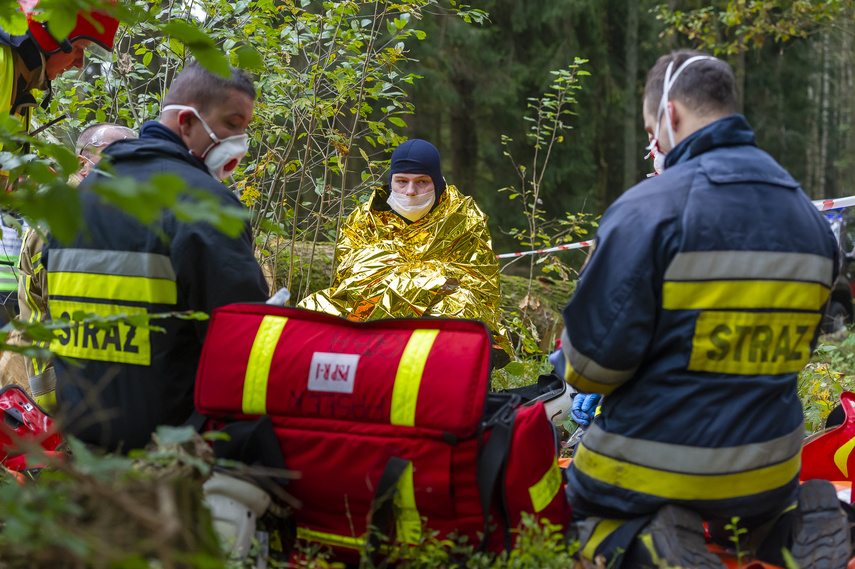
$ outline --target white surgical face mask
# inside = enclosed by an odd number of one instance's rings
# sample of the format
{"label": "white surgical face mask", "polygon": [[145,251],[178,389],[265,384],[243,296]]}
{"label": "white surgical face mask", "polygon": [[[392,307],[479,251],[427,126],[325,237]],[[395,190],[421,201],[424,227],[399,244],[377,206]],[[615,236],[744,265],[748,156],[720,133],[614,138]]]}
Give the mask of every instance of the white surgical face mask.
{"label": "white surgical face mask", "polygon": [[436,197],[434,191],[420,195],[410,196],[393,191],[390,191],[390,195],[387,199],[387,203],[392,209],[403,217],[412,222],[417,221],[426,215],[434,204]]}
{"label": "white surgical face mask", "polygon": [[204,150],[200,157],[205,163],[212,175],[219,180],[223,180],[232,174],[242,158],[248,152],[248,138],[247,134],[236,135],[221,139],[216,136],[195,108],[182,105],[168,105],[161,110],[191,110],[199,120],[212,140],[211,144]]}
{"label": "white surgical face mask", "polygon": [[668,153],[657,152],[654,157],[654,170],[656,174],[660,174],[664,171],[665,163],[665,159]]}
{"label": "white surgical face mask", "polygon": [[649,153],[645,156],[645,160],[653,156],[653,162],[654,172],[648,174],[647,177],[650,177],[662,174],[665,168],[665,160],[667,153],[663,152],[659,149],[658,144],[652,143],[653,147],[651,148]]}
{"label": "white surgical face mask", "polygon": [[656,160],[661,155],[660,163],[663,171],[664,169],[664,161],[666,153],[660,151],[658,145],[658,136],[661,118],[664,113],[671,148],[675,147],[675,142],[670,112],[668,105],[670,91],[682,71],[689,65],[697,61],[716,58],[710,56],[701,55],[691,57],[683,62],[672,75],[673,65],[673,61],[668,64],[665,75],[663,85],[663,93],[657,111],[657,116],[652,139],[647,149],[654,153],[654,168],[658,174],[662,171],[656,168]]}

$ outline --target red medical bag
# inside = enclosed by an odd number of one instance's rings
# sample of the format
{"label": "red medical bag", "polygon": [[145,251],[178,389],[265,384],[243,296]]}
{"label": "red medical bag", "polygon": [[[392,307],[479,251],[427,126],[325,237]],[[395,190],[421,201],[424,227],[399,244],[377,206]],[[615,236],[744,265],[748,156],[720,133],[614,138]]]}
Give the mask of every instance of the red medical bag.
{"label": "red medical bag", "polygon": [[479,546],[496,550],[512,547],[512,532],[526,511],[566,527],[570,514],[557,461],[557,435],[541,404],[520,408],[518,396],[489,394],[491,334],[482,322],[454,319],[410,319],[358,322],[300,309],[247,304],[221,307],[212,316],[198,371],[195,396],[198,410],[212,419],[243,420],[269,414],[288,468],[301,474],[286,490],[303,504],[295,513],[299,539],[331,545],[338,551],[362,552],[373,538],[370,526],[402,543],[418,543],[424,527],[439,532],[441,539],[455,532],[477,546],[480,532],[488,537]]}
{"label": "red medical bag", "polygon": [[0,448],[0,464],[9,470],[22,471],[28,468],[41,468],[41,464],[28,464],[26,453],[30,448],[26,443],[39,445],[47,453],[52,455],[63,443],[62,436],[55,429],[53,421],[41,407],[18,385],[10,385],[0,389]]}

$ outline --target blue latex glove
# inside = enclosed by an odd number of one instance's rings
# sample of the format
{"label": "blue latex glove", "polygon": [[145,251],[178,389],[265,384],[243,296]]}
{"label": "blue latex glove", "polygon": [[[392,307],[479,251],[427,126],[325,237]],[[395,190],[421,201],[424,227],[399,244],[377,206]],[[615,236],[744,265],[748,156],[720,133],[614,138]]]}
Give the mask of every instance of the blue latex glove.
{"label": "blue latex glove", "polygon": [[556,375],[563,379],[565,378],[565,372],[566,364],[565,357],[562,350],[558,349],[552,353],[548,356],[548,360],[553,366],[555,375]]}
{"label": "blue latex glove", "polygon": [[596,411],[597,406],[603,395],[594,393],[588,394],[579,393],[574,398],[571,410],[571,416],[576,423],[583,427],[587,427],[593,419]]}

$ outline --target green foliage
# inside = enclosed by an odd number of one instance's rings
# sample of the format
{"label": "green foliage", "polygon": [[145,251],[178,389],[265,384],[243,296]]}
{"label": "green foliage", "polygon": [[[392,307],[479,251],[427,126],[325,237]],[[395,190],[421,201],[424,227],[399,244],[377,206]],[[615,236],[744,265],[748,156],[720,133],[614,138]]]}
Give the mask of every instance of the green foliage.
{"label": "green foliage", "polygon": [[46,468],[22,484],[16,483],[4,468],[0,477],[0,557],[8,568],[93,566],[121,568],[148,567],[154,562],[163,567],[174,567],[179,562],[188,562],[184,567],[219,568],[224,566],[209,514],[202,504],[202,470],[211,471],[210,462],[191,452],[176,450],[191,441],[184,433],[174,429],[157,432],[163,439],[146,451],[137,452],[135,458],[96,455],[76,439],[70,438],[66,450],[74,459],[61,460],[43,455],[40,448],[23,447],[33,463],[46,463]]}
{"label": "green foliage", "polygon": [[[544,176],[548,169],[554,146],[564,141],[563,133],[571,127],[565,122],[567,117],[573,114],[571,108],[576,102],[574,95],[581,87],[577,78],[591,74],[579,67],[587,62],[577,58],[574,64],[565,69],[551,72],[555,77],[549,89],[542,97],[529,99],[528,109],[533,113],[523,118],[532,123],[527,138],[528,142],[534,150],[531,162],[528,166],[514,159],[510,146],[513,141],[509,136],[502,135],[503,153],[513,165],[519,179],[519,186],[502,187],[499,192],[507,192],[509,199],[523,208],[528,224],[528,231],[511,230],[511,234],[518,240],[520,245],[529,248],[544,248],[570,241],[574,237],[587,234],[583,224],[591,220],[582,214],[573,215],[567,214],[565,219],[548,222],[544,217],[541,194]],[[530,259],[532,271],[536,260],[533,255]]]}
{"label": "green foliage", "polygon": [[731,522],[725,525],[725,530],[731,532],[731,534],[728,539],[733,543],[738,565],[741,565],[746,554],[742,547],[743,536],[748,534],[748,529],[739,527],[740,518],[736,516],[731,518]]}
{"label": "green foliage", "polygon": [[493,370],[492,375],[492,388],[497,391],[520,387],[534,383],[541,374],[551,373],[552,367],[542,354],[538,354],[520,358],[507,364],[504,368]]}
{"label": "green foliage", "polygon": [[[591,217],[584,214],[565,214],[564,219],[546,219],[542,205],[541,193],[544,176],[550,167],[550,160],[554,147],[564,141],[564,132],[571,127],[564,120],[572,114],[571,107],[577,102],[574,95],[581,87],[578,82],[578,77],[590,75],[579,67],[587,62],[577,58],[573,65],[565,69],[552,72],[554,79],[548,91],[541,97],[529,99],[528,108],[532,114],[523,118],[532,123],[527,139],[534,151],[529,167],[517,162],[511,152],[509,137],[502,135],[503,153],[513,165],[519,179],[519,186],[502,187],[499,192],[507,192],[509,200],[522,208],[528,223],[527,231],[512,229],[509,233],[516,238],[522,248],[547,248],[569,242],[588,233],[588,228],[598,225]],[[537,301],[531,297],[535,265],[541,265],[543,273],[556,273],[564,281],[569,280],[572,269],[563,263],[557,255],[529,255],[528,290],[519,304],[520,313],[514,312],[506,319],[509,330],[517,337],[516,352],[523,357],[530,357],[541,352],[541,340],[529,314],[529,308],[537,308]],[[504,266],[504,271],[513,261]]]}
{"label": "green foliage", "polygon": [[[379,569],[393,566],[402,569],[431,569],[453,563],[467,569],[566,569],[576,567],[576,561],[571,557],[578,549],[578,542],[566,544],[562,526],[552,524],[546,519],[538,519],[535,515],[523,513],[520,527],[515,530],[516,546],[512,551],[500,554],[476,552],[474,544],[468,543],[466,539],[453,536],[441,540],[437,533],[425,529],[418,544],[393,548],[388,558],[375,567]],[[361,569],[376,569],[368,558],[363,558],[360,564]]]}
{"label": "green foliage", "polygon": [[796,38],[805,38],[818,27],[832,24],[835,19],[850,17],[855,11],[855,3],[848,1],[795,0],[731,1],[720,0],[716,2],[704,2],[702,7],[688,10],[675,9],[663,4],[657,7],[657,17],[664,23],[667,36],[679,33],[698,43],[701,48],[711,50],[717,55],[731,55],[750,49],[758,49],[763,47],[767,39],[773,39],[777,44]]}
{"label": "green foliage", "polygon": [[825,337],[814,353],[811,361],[799,375],[799,383],[798,392],[804,408],[806,430],[810,433],[821,430],[829,413],[839,402],[840,394],[844,391],[855,389],[855,334],[850,333],[841,341],[834,344],[831,337]]}

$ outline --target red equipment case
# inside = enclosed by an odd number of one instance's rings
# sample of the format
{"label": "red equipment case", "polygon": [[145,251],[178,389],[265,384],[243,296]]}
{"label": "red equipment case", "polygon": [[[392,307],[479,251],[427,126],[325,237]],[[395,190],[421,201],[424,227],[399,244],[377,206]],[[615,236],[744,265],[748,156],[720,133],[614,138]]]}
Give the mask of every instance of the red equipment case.
{"label": "red equipment case", "polygon": [[288,468],[301,473],[286,489],[303,504],[295,513],[300,538],[356,552],[365,549],[371,525],[385,532],[394,526],[398,542],[417,543],[422,534],[422,521],[442,538],[451,533],[468,536],[470,544],[479,544],[478,533],[486,530],[484,511],[492,512],[491,532],[481,546],[497,550],[512,546],[511,532],[526,511],[566,526],[570,512],[557,459],[557,435],[541,404],[521,408],[517,397],[489,395],[491,334],[482,322],[456,319],[410,319],[357,322],[301,309],[245,304],[220,307],[212,316],[197,375],[195,402],[200,412],[215,419],[245,420],[269,413]]}

